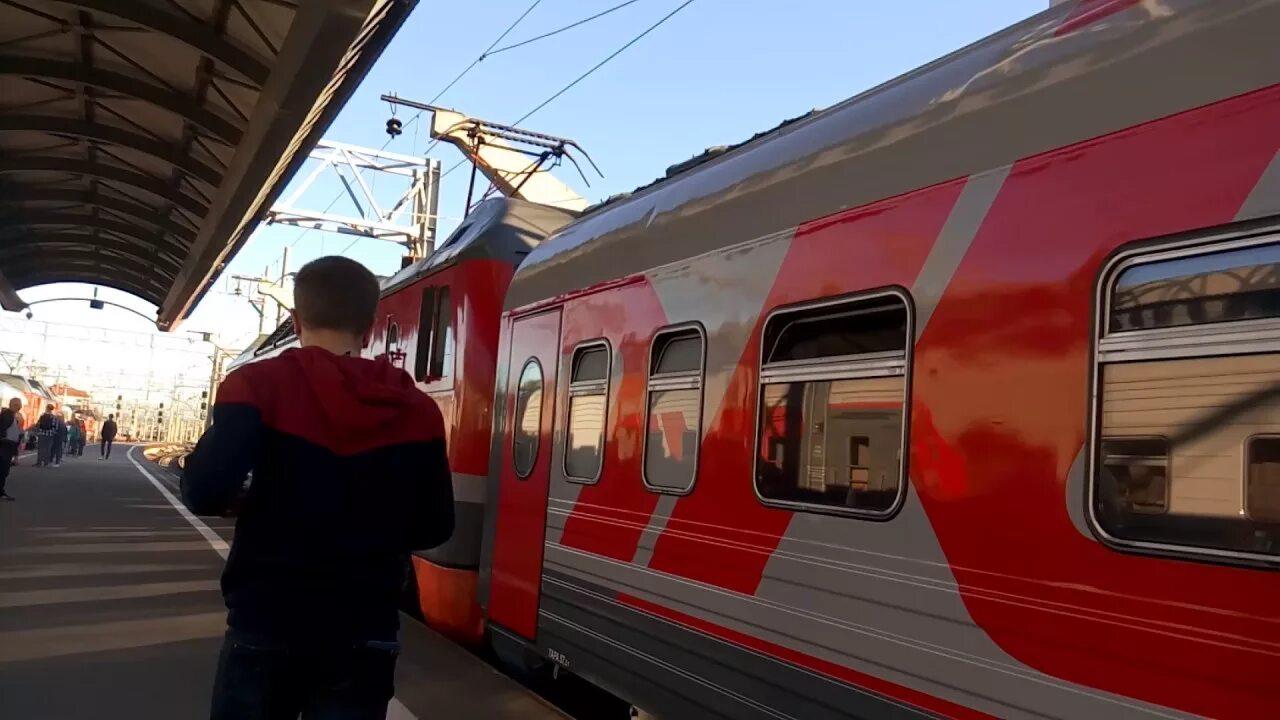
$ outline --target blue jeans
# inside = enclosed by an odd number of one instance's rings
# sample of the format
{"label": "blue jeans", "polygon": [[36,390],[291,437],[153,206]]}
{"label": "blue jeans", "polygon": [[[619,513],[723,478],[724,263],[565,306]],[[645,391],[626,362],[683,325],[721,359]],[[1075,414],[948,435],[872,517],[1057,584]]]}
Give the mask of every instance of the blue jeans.
{"label": "blue jeans", "polygon": [[397,642],[366,642],[351,644],[299,646],[245,635],[228,629],[220,655],[213,694],[211,720],[295,720],[300,716],[305,720],[384,720],[394,692],[394,669],[399,650]]}

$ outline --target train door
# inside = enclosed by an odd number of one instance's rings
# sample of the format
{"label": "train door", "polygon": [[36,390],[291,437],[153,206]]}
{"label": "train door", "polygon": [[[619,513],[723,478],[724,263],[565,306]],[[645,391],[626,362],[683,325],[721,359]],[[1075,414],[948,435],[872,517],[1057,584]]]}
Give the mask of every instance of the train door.
{"label": "train door", "polygon": [[559,352],[560,309],[516,319],[512,327],[506,398],[494,549],[492,562],[489,613],[490,620],[530,640],[535,640],[543,557],[557,372]]}

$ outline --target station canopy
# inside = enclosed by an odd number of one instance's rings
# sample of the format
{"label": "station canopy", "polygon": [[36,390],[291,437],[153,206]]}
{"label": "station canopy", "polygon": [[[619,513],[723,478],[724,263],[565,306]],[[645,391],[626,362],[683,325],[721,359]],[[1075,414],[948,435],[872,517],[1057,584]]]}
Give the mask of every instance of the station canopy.
{"label": "station canopy", "polygon": [[187,316],[225,264],[240,247],[412,9],[414,0],[0,0],[0,306],[11,311],[22,310],[21,289],[52,282],[86,282],[130,292],[158,306],[157,325],[167,331]]}

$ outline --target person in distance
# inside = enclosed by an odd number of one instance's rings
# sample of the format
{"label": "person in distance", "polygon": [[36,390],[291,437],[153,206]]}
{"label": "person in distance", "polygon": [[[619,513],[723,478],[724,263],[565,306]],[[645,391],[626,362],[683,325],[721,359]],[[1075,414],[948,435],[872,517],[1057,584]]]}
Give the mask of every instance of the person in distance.
{"label": "person in distance", "polygon": [[212,423],[186,462],[180,486],[183,502],[195,515],[223,515],[238,507],[234,539],[222,578],[228,628],[218,663],[211,714],[213,720],[274,720],[278,719],[383,720],[393,693],[393,672],[398,652],[399,604],[410,551],[433,548],[451,537],[454,523],[452,487],[441,412],[406,372],[382,357],[372,360],[359,357],[373,323],[380,288],[374,275],[358,263],[343,257],[323,257],[306,265],[296,274],[292,317],[301,347],[232,371],[217,390]]}
{"label": "person in distance", "polygon": [[21,432],[21,420],[18,414],[21,410],[22,404],[21,398],[14,397],[10,399],[6,407],[0,410],[0,500],[13,502],[14,498],[6,493],[5,486],[12,465],[19,451]]}
{"label": "person in distance", "polygon": [[100,460],[109,460],[114,441],[118,431],[117,424],[114,417],[114,414],[110,414],[100,430]]}

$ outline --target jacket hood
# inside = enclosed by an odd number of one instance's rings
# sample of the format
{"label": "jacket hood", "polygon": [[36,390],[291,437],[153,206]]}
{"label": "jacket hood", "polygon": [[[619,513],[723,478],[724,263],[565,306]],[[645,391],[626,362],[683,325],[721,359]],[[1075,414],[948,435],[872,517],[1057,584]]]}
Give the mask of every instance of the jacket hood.
{"label": "jacket hood", "polygon": [[298,373],[308,379],[306,385],[314,390],[316,402],[330,427],[341,428],[343,432],[362,435],[385,428],[396,423],[409,421],[428,397],[417,390],[414,382],[407,372],[391,364],[384,356],[373,360],[359,357],[337,355],[321,348],[310,347],[287,350],[278,357],[295,366]]}

